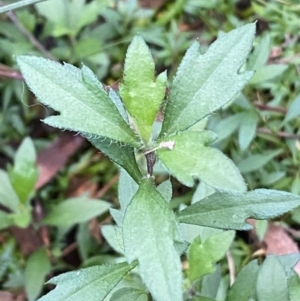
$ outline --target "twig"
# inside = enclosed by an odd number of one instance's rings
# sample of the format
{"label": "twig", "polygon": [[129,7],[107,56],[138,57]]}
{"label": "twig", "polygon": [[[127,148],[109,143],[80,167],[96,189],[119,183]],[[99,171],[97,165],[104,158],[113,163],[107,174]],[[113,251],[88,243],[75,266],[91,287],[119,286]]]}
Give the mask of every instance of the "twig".
{"label": "twig", "polygon": [[9,18],[17,27],[30,41],[37,49],[47,57],[52,60],[58,61],[57,60],[51,53],[50,54],[47,50],[32,34],[28,31],[18,19],[14,13],[10,11],[7,14]]}
{"label": "twig", "polygon": [[235,268],[233,259],[231,254],[230,251],[227,251],[226,254],[228,265],[230,280],[230,286],[232,286],[235,280]]}
{"label": "twig", "polygon": [[98,191],[95,195],[96,198],[101,198],[112,186],[113,185],[116,183],[119,177],[118,173],[117,175],[116,175],[112,178],[110,180],[103,188]]}
{"label": "twig", "polygon": [[279,132],[274,132],[269,129],[265,128],[257,128],[257,132],[259,133],[271,135],[277,135],[279,137],[284,138],[295,139],[300,140],[300,135],[288,133],[289,132],[277,131]]}
{"label": "twig", "polygon": [[287,109],[286,108],[278,107],[273,107],[265,104],[257,103],[259,102],[254,102],[253,105],[257,108],[261,110],[270,111],[276,112],[284,114],[287,113]]}
{"label": "twig", "polygon": [[2,2],[1,4],[2,8],[0,6],[0,13],[3,13],[20,8],[33,4],[37,4],[35,3],[46,1],[44,0],[22,0],[24,1],[19,1],[19,2],[6,5],[5,6]]}
{"label": "twig", "polygon": [[22,80],[23,78],[20,72],[17,71],[12,69],[9,67],[3,64],[0,64],[0,76],[11,78]]}
{"label": "twig", "polygon": [[62,251],[60,255],[61,258],[64,257],[73,251],[77,248],[77,242],[74,242],[72,243],[63,250]]}

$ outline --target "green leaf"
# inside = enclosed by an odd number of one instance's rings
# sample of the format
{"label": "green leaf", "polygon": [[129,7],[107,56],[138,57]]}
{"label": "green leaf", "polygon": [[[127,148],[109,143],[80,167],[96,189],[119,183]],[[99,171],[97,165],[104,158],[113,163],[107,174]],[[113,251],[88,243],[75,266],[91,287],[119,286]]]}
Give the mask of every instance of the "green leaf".
{"label": "green leaf", "polygon": [[299,300],[300,292],[300,280],[299,276],[295,271],[291,271],[291,273],[288,279],[288,283],[289,297],[290,298],[289,301],[297,301]]}
{"label": "green leaf", "polygon": [[0,211],[0,230],[8,227],[13,223],[12,218],[11,220],[11,215],[2,211]]}
{"label": "green leaf", "polygon": [[135,146],[139,146],[139,139],[120,115],[118,110],[107,93],[102,87],[100,83],[96,86],[95,81],[91,81],[90,72],[87,72],[87,68],[79,69],[67,64],[63,65],[43,58],[27,56],[18,56],[17,62],[28,86],[42,103],[51,107],[55,110],[60,112],[62,115],[47,117],[44,122],[55,127],[77,131],[93,135],[103,136]]}
{"label": "green leaf", "polygon": [[112,161],[126,170],[134,180],[135,182],[140,183],[142,176],[136,161],[133,147],[128,145],[124,145],[116,141],[105,139],[105,137],[89,137],[88,135],[84,135],[92,144],[102,152],[108,156]]}
{"label": "green leaf", "polygon": [[[188,131],[168,138],[168,140],[174,142],[174,147],[171,149],[165,148],[161,148],[157,150],[159,157],[170,173],[186,186],[193,186],[195,178],[197,178],[213,188],[224,190],[246,191],[246,186],[242,177],[232,161],[221,152],[214,148],[205,146],[209,143],[216,137],[209,131],[193,132]],[[168,142],[166,139],[163,143]]]}
{"label": "green leaf", "polygon": [[270,36],[271,35],[267,34],[261,40],[257,46],[256,45],[252,54],[251,54],[247,63],[247,69],[250,70],[258,70],[264,66],[267,62],[269,57],[270,47]]}
{"label": "green leaf", "polygon": [[14,212],[18,212],[19,199],[17,194],[13,188],[7,173],[4,171],[0,169],[0,184],[1,182],[0,189],[0,204],[1,204]]}
{"label": "green leaf", "polygon": [[113,294],[109,301],[147,301],[148,299],[148,293],[145,291],[138,289],[129,287],[125,287],[118,290]]}
{"label": "green leaf", "polygon": [[258,189],[247,193],[229,192],[217,192],[194,204],[186,208],[178,213],[180,223],[192,224],[217,228],[240,230],[246,230],[253,229],[251,225],[245,222],[247,218],[264,219],[270,219],[283,214],[295,208],[300,205],[300,197],[286,192],[274,190]]}
{"label": "green leaf", "polygon": [[139,186],[137,184],[129,174],[124,169],[120,169],[120,173],[118,185],[118,196],[121,209],[123,213],[125,212],[128,205],[137,191]]}
{"label": "green leaf", "polygon": [[62,274],[51,279],[46,283],[51,283],[57,285],[56,288],[46,295],[37,301],[80,301],[84,300],[89,301],[103,301],[107,295],[119,282],[128,272],[136,266],[136,264],[130,265],[126,263],[117,263],[119,264],[96,266],[82,269]]}
{"label": "green leaf", "polygon": [[242,151],[247,149],[250,144],[254,138],[256,134],[256,130],[257,124],[259,120],[258,116],[256,112],[252,110],[249,110],[242,113],[241,114],[243,122],[240,123],[239,132],[239,137],[238,142],[239,140],[239,145]]}
{"label": "green leaf", "polygon": [[164,97],[166,86],[166,72],[162,73],[154,81],[155,69],[154,62],[149,49],[142,38],[138,36],[136,36],[129,46],[127,51],[124,69],[124,83],[120,85],[120,94],[124,102],[126,109],[135,120],[135,124],[144,142],[147,143],[151,137],[152,129],[152,125]]}
{"label": "green leaf", "polygon": [[251,79],[249,83],[252,84],[258,84],[262,82],[270,80],[282,74],[288,67],[288,65],[278,65],[273,64],[265,66],[257,71]]}
{"label": "green leaf", "polygon": [[45,249],[46,248],[41,248],[34,252],[29,258],[26,265],[24,277],[25,277],[25,288],[29,301],[34,301],[38,297],[41,292],[45,279],[46,275],[51,271],[51,265]]}
{"label": "green leaf", "polygon": [[180,65],[171,87],[167,103],[163,125],[161,133],[161,137],[180,131],[185,130],[207,115],[218,109],[227,103],[240,91],[252,76],[252,72],[239,73],[239,70],[244,63],[251,49],[255,31],[255,23],[243,26],[223,35],[214,42],[208,49],[205,54],[201,54],[199,44],[196,42],[189,48]]}
{"label": "green leaf", "polygon": [[[200,294],[207,297],[212,298],[216,298],[217,300],[217,296],[218,290],[220,286],[222,278],[222,273],[220,264],[216,264],[215,266],[215,270],[214,272],[204,276],[202,279],[201,284],[201,290]],[[200,282],[195,280],[194,285],[197,285],[197,282]]]}
{"label": "green leaf", "polygon": [[128,206],[125,215],[123,223],[123,234],[125,254],[129,263],[136,259],[139,261],[139,271],[142,278],[154,299],[158,301],[182,301],[181,264],[179,255],[174,245],[174,241],[179,241],[179,236],[176,218],[173,212],[169,208],[167,203],[153,185],[151,179],[145,179],[141,184],[137,192]]}
{"label": "green leaf", "polygon": [[121,254],[124,254],[124,249],[122,237],[121,229],[118,227],[111,225],[104,225],[102,226],[101,227],[101,231],[105,239],[112,248],[117,252]]}
{"label": "green leaf", "polygon": [[53,25],[53,30],[52,34],[56,37],[58,37],[66,34],[76,36],[82,27],[95,21],[102,8],[108,4],[108,0],[95,1],[88,3],[84,0],[68,0],[64,1],[58,0],[52,0],[36,5],[36,7],[39,13],[50,21]]}
{"label": "green leaf", "polygon": [[229,291],[227,296],[226,301],[249,301],[251,297],[254,300],[256,300],[256,288],[257,278],[259,271],[260,268],[257,262],[257,260],[253,260],[248,264],[244,267],[243,267]]}
{"label": "green leaf", "polygon": [[233,240],[235,235],[235,231],[224,231],[224,232],[213,235],[208,238],[202,242],[200,236],[196,237],[192,243],[189,248],[188,255],[189,266],[188,275],[189,278],[192,282],[202,277],[207,274],[211,273],[215,271],[215,263],[224,257],[226,252],[230,246]]}
{"label": "green leaf", "polygon": [[23,141],[16,153],[14,160],[14,167],[9,169],[9,175],[11,183],[20,200],[22,204],[27,204],[34,189],[34,187],[38,177],[38,170],[35,165],[36,165],[36,154],[35,149],[33,143],[31,139],[27,137]]}
{"label": "green leaf", "polygon": [[296,118],[300,115],[300,93],[293,101],[289,107],[284,119],[283,124],[283,125]]}
{"label": "green leaf", "polygon": [[170,180],[171,179],[167,179],[167,180],[163,182],[157,186],[157,189],[164,199],[169,203],[170,203],[172,196],[172,184]]}
{"label": "green leaf", "polygon": [[257,301],[289,301],[287,279],[283,266],[280,263],[278,259],[273,255],[269,255],[265,260],[258,274],[256,287],[257,293]]}
{"label": "green leaf", "polygon": [[68,227],[78,223],[84,222],[89,220],[108,211],[110,204],[104,201],[94,199],[90,199],[85,197],[75,197],[62,202],[54,207],[49,213],[43,221],[44,224],[59,226],[64,227]]}
{"label": "green leaf", "polygon": [[261,168],[274,158],[283,152],[281,149],[277,149],[279,150],[272,150],[263,152],[265,153],[251,155],[247,158],[239,162],[238,166],[239,170],[243,173],[251,172],[257,170]]}

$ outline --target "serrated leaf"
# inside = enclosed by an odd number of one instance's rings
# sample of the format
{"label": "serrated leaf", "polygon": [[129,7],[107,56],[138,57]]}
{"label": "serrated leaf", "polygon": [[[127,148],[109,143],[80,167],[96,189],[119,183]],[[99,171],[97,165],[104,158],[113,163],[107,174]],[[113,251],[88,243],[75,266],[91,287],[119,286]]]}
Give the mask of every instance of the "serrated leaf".
{"label": "serrated leaf", "polygon": [[134,148],[129,145],[124,145],[116,141],[111,140],[104,137],[90,137],[84,134],[85,137],[97,148],[102,152],[108,156],[112,161],[126,170],[134,180],[138,184],[141,180],[142,176],[136,161],[134,153]]}
{"label": "serrated leaf", "polygon": [[1,182],[0,189],[0,204],[1,204],[14,212],[18,211],[19,200],[18,196],[12,186],[9,178],[7,173],[4,171],[0,169],[0,184]]}
{"label": "serrated leaf", "polygon": [[204,54],[200,54],[200,46],[196,42],[190,47],[182,61],[172,84],[166,107],[165,116],[161,133],[161,137],[180,131],[185,130],[207,115],[220,108],[232,99],[244,86],[252,76],[252,72],[239,73],[238,71],[244,63],[250,51],[255,32],[255,23],[243,26],[223,35],[214,42]]}
{"label": "serrated leaf", "polygon": [[247,193],[229,192],[217,192],[188,207],[178,213],[179,221],[182,223],[193,224],[210,227],[237,230],[248,230],[252,228],[252,226],[245,222],[247,218],[264,219],[270,219],[283,214],[295,208],[300,205],[300,197],[286,192],[274,190],[258,189]]}
{"label": "serrated leaf", "polygon": [[29,258],[27,262],[24,275],[25,279],[25,288],[28,300],[33,301],[38,297],[41,292],[45,279],[46,275],[51,271],[51,265],[45,249],[46,248],[41,248],[34,252]]}
{"label": "serrated leaf", "polygon": [[75,67],[71,68],[67,65],[64,66],[56,62],[43,58],[28,56],[18,56],[17,62],[28,86],[42,103],[51,107],[55,110],[60,112],[62,115],[47,117],[44,122],[52,126],[56,127],[105,137],[130,144],[134,146],[139,146],[139,139],[120,115],[118,110],[104,89],[96,89],[94,83],[90,81],[83,71]]}
{"label": "serrated leaf", "polygon": [[256,292],[257,290],[257,301],[289,301],[287,279],[283,266],[280,263],[278,259],[273,255],[269,255],[265,260],[258,274],[257,279]]}
{"label": "serrated leaf", "polygon": [[29,200],[29,198],[34,189],[34,187],[38,177],[38,170],[35,165],[36,163],[36,154],[35,149],[33,143],[31,139],[27,137],[24,139],[16,153],[14,160],[14,167],[9,169],[9,175],[11,183],[21,202],[26,205]]}
{"label": "serrated leaf", "polygon": [[136,259],[139,261],[139,271],[142,278],[154,299],[158,301],[182,301],[181,267],[180,258],[174,245],[174,241],[179,241],[179,236],[176,218],[173,212],[169,208],[167,203],[153,185],[151,179],[145,179],[141,184],[137,192],[128,206],[125,215],[123,223],[123,230],[124,248],[126,257],[129,263]]}
{"label": "serrated leaf", "polygon": [[37,301],[83,301],[81,300],[90,301],[103,301],[107,295],[119,282],[128,272],[136,266],[136,264],[130,265],[126,263],[117,263],[119,264],[96,266],[82,269],[75,271],[62,274],[51,279],[47,282],[57,285],[56,288],[46,295]]}
{"label": "serrated leaf", "polygon": [[242,116],[243,122],[240,123],[239,132],[239,140],[238,138],[239,145],[242,151],[248,148],[248,147],[254,138],[255,137],[257,124],[259,119],[257,113],[254,111],[246,111],[242,113],[241,112]]}
{"label": "serrated leaf", "polygon": [[161,148],[157,150],[160,159],[172,175],[185,185],[193,187],[195,178],[197,178],[213,188],[224,190],[246,191],[246,186],[242,177],[232,161],[221,152],[214,148],[206,146],[206,145],[214,140],[215,136],[208,131],[196,132],[189,131],[173,136],[167,138],[175,143],[173,149]]}
{"label": "serrated leaf", "polygon": [[129,287],[125,287],[118,290],[112,295],[109,301],[147,301],[148,299],[148,293],[145,291],[138,289]]}
{"label": "serrated leaf", "polygon": [[227,296],[226,301],[247,301],[252,300],[249,298],[253,298],[253,300],[256,300],[256,287],[257,277],[260,268],[257,262],[257,260],[253,260],[248,264],[244,267],[242,269],[239,273],[235,281],[229,291]]}
{"label": "serrated leaf", "polygon": [[188,255],[189,266],[188,275],[189,278],[192,282],[202,277],[207,274],[211,273],[215,270],[215,266],[216,262],[222,259],[230,246],[233,240],[235,235],[235,231],[225,231],[211,236],[204,241],[202,241],[199,235],[192,243],[189,248]]}
{"label": "serrated leaf", "polygon": [[54,207],[49,213],[43,221],[44,224],[59,226],[64,227],[68,227],[73,225],[77,223],[85,222],[91,219],[108,211],[110,204],[104,201],[94,199],[90,199],[85,197],[75,197],[62,202]]}
{"label": "serrated leaf", "polygon": [[160,74],[155,81],[154,79],[155,71],[154,63],[148,47],[140,36],[136,36],[131,43],[128,48],[125,61],[124,72],[124,83],[120,85],[120,94],[127,110],[134,119],[137,129],[146,144],[149,140],[152,132],[152,125],[164,97],[165,93],[167,76],[165,72]]}

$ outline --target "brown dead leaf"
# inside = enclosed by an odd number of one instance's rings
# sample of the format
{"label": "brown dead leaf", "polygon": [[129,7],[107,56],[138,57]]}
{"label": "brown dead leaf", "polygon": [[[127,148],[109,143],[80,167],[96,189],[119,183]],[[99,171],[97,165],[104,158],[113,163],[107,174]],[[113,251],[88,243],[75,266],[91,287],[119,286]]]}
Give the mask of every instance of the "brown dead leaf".
{"label": "brown dead leaf", "polygon": [[[12,234],[16,240],[18,245],[19,246],[22,253],[27,256],[29,255],[42,246],[43,246],[43,243],[41,237],[33,227],[34,226],[28,226],[30,227],[24,229],[14,226],[10,226],[10,230]],[[2,301],[1,298],[0,299]]]}
{"label": "brown dead leaf", "polygon": [[7,291],[0,291],[0,300],[3,301],[25,301],[25,295],[24,293],[12,294],[11,292]]}
{"label": "brown dead leaf", "polygon": [[48,148],[44,149],[38,154],[37,159],[37,164],[40,170],[39,178],[35,186],[36,190],[40,188],[52,179],[57,173],[66,163],[71,156],[78,150],[85,140],[82,136],[76,135],[75,137],[74,133],[65,132],[55,141]]}
{"label": "brown dead leaf", "polygon": [[[266,234],[263,241],[266,245],[266,254],[274,254],[279,255],[295,253],[299,253],[299,249],[297,245],[287,233],[283,227],[278,225],[274,225],[273,223],[270,223]],[[294,269],[297,273],[299,276],[300,274],[300,263],[298,262]]]}

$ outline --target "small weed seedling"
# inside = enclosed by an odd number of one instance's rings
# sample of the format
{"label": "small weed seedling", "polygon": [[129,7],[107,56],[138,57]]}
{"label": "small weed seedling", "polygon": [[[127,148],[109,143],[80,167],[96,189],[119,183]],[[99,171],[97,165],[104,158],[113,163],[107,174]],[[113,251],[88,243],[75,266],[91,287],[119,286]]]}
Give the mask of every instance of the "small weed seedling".
{"label": "small weed seedling", "polygon": [[[57,286],[39,301],[154,300],[158,301],[217,300],[216,294],[210,295],[202,289],[208,282],[206,276],[214,273],[216,264],[225,254],[234,238],[235,230],[251,230],[251,225],[246,222],[246,218],[269,219],[282,214],[300,205],[300,197],[285,192],[262,189],[247,192],[247,187],[239,171],[232,161],[216,148],[210,146],[217,136],[203,127],[203,119],[229,102],[240,92],[253,75],[253,71],[241,71],[251,50],[255,32],[255,24],[249,24],[222,35],[213,43],[205,53],[201,53],[199,42],[194,42],[188,50],[177,71],[164,105],[167,78],[166,71],[155,77],[155,66],[149,50],[141,36],[134,38],[127,51],[124,70],[124,78],[118,93],[110,88],[104,88],[90,69],[84,66],[80,69],[68,64],[63,65],[43,58],[28,56],[17,56],[18,64],[28,86],[42,103],[57,111],[61,114],[49,117],[43,121],[52,126],[79,132],[121,168],[119,190],[120,210],[111,209],[111,214],[116,222],[115,233],[116,248],[125,256],[124,262],[87,268],[53,277],[49,282]],[[255,260],[244,268],[223,300],[256,300],[260,301],[275,300],[295,300],[298,281],[292,269],[299,258],[298,254],[295,258],[269,256],[261,266]],[[182,184],[192,187],[196,179],[214,189],[214,193],[184,208],[175,214],[170,208],[172,185],[169,180],[155,187],[154,176],[155,164],[158,160]],[[144,288],[127,285],[122,279],[129,273],[139,274]],[[164,110],[164,118],[159,133],[152,129],[159,109]],[[136,153],[144,153],[147,169],[146,173],[136,160]],[[181,260],[182,254],[188,261],[183,274]],[[186,233],[193,224],[193,238]]]}

